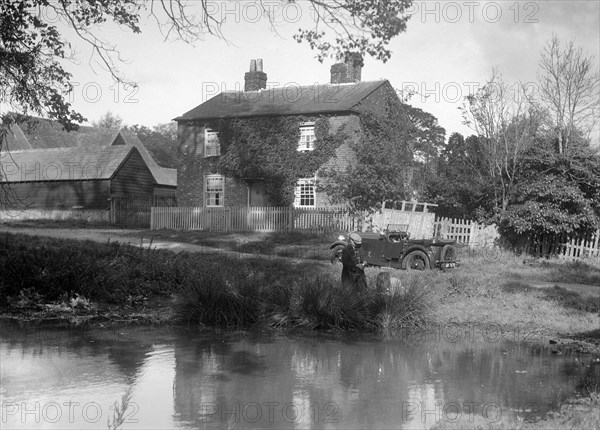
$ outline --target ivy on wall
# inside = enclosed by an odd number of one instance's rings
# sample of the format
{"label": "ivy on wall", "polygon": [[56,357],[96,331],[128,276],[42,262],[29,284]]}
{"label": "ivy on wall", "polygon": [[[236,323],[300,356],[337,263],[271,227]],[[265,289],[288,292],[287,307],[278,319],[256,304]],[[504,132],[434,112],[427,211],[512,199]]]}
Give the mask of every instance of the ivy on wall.
{"label": "ivy on wall", "polygon": [[[299,178],[312,177],[322,164],[335,155],[335,149],[348,138],[343,126],[334,134],[330,133],[329,117],[299,116],[280,116],[278,117],[263,117],[223,119],[213,121],[207,125],[218,132],[221,149],[221,156],[212,161],[214,170],[223,175],[248,181],[264,181],[265,191],[269,204],[276,206],[287,206],[292,204],[294,199],[294,189]],[[315,142],[313,151],[297,151],[300,134],[300,127],[303,122],[315,122]]]}
{"label": "ivy on wall", "polygon": [[402,112],[383,116],[370,112],[364,112],[360,118],[361,134],[359,139],[351,143],[350,147],[356,155],[356,162],[349,165],[344,169],[330,168],[321,170],[319,175],[322,179],[320,189],[327,193],[333,203],[346,204],[354,211],[373,211],[380,208],[385,201],[395,201],[407,199],[411,192],[410,185],[413,168],[412,143],[415,139],[416,128],[407,115]]}

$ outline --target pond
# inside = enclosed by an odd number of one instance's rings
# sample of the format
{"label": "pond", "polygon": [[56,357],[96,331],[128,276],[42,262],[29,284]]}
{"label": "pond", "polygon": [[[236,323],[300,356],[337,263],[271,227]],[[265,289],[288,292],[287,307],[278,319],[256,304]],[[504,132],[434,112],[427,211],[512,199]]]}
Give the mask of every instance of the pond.
{"label": "pond", "polygon": [[276,334],[235,331],[208,331],[184,328],[129,327],[95,328],[8,324],[2,323],[0,351],[1,379],[1,428],[68,428],[110,428],[119,423],[114,414],[122,412],[120,428],[160,429],[193,428],[431,428],[441,423],[498,423],[537,419],[558,408],[565,399],[600,383],[600,366],[592,365],[592,357],[575,353],[559,355],[549,349],[475,335],[475,331],[423,333],[384,339],[364,334]]}

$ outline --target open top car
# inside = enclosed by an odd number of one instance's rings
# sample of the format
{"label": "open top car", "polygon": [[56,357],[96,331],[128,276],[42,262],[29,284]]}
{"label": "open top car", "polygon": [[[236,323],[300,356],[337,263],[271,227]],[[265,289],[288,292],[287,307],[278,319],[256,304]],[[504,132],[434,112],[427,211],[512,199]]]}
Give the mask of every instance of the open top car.
{"label": "open top car", "polygon": [[[443,270],[458,267],[460,264],[455,240],[450,240],[437,238],[427,239],[410,239],[410,235],[407,231],[409,225],[401,224],[390,224],[384,232],[364,232],[358,233],[362,238],[361,259],[369,266],[390,267],[402,269],[424,270],[438,268]],[[341,236],[337,241],[330,245],[332,252],[331,261],[341,260],[341,251],[348,243],[348,237]]]}

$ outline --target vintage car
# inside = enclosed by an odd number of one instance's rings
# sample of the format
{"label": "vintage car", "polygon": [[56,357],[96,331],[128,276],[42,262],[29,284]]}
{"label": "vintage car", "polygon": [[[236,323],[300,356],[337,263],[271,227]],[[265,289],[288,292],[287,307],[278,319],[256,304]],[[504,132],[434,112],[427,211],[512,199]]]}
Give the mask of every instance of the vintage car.
{"label": "vintage car", "polygon": [[[426,239],[410,239],[410,235],[407,231],[408,225],[389,225],[385,232],[362,232],[358,234],[362,237],[361,256],[366,266],[391,267],[401,269],[424,270],[438,268],[443,270],[458,267],[460,264],[455,240],[447,240],[438,238]],[[330,245],[331,253],[331,262],[341,261],[341,251],[347,245],[349,240],[347,236],[340,236],[337,241]]]}

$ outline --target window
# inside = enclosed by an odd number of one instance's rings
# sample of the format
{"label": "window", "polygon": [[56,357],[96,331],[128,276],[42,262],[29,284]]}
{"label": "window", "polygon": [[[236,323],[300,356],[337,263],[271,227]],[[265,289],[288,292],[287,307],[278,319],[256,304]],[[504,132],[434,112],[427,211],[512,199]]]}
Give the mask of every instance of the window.
{"label": "window", "polygon": [[294,207],[315,207],[316,196],[315,189],[315,184],[314,179],[299,179],[296,187],[295,194],[295,198]]}
{"label": "window", "polygon": [[300,139],[298,145],[298,151],[310,151],[314,149],[315,136],[314,129],[314,123],[303,123],[300,127]]}
{"label": "window", "polygon": [[224,177],[220,175],[210,175],[205,177],[205,206],[212,207],[222,207],[224,204]]}
{"label": "window", "polygon": [[205,157],[218,156],[220,155],[220,146],[218,136],[218,132],[211,130],[213,129],[205,128],[205,135],[204,143],[205,150],[204,155]]}

